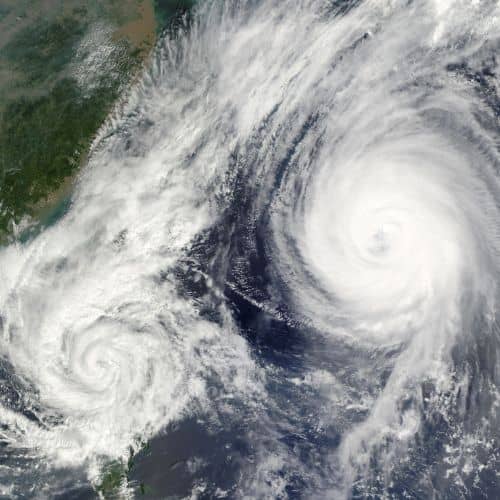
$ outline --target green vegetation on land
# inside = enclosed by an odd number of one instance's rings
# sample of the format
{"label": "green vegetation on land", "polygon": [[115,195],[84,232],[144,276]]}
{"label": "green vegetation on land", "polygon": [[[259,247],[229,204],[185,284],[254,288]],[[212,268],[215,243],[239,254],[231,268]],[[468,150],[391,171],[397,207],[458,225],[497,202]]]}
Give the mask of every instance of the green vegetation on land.
{"label": "green vegetation on land", "polygon": [[49,22],[42,20],[34,26],[30,25],[20,31],[3,49],[2,59],[6,62],[10,63],[10,67],[22,75],[17,85],[34,87],[43,84],[58,74],[71,60],[75,45],[83,35],[86,26],[75,17],[67,17]]}
{"label": "green vegetation on land", "polygon": [[57,82],[48,94],[32,98],[23,97],[10,101],[2,112],[0,126],[0,199],[2,203],[2,209],[0,213],[0,228],[4,230],[8,228],[11,221],[18,222],[25,215],[33,215],[38,203],[60,187],[64,180],[73,174],[80,164],[80,160],[86,153],[96,131],[105,119],[111,105],[118,96],[119,81],[103,82],[87,97],[83,97],[76,81],[70,78],[64,78]]}
{"label": "green vegetation on land", "polygon": [[[120,497],[120,492],[125,489],[131,490],[131,488],[141,495],[151,494],[153,489],[142,482],[133,486],[129,483],[129,474],[134,466],[135,454],[132,448],[130,448],[128,462],[120,461],[113,461],[103,470],[101,482],[95,487],[99,494],[106,500]],[[144,452],[149,449],[149,442],[142,442],[140,451]]]}
{"label": "green vegetation on land", "polygon": [[156,31],[170,19],[192,6],[192,0],[45,0],[4,0],[0,9],[0,243],[16,237],[16,227],[30,225],[44,208],[59,203],[62,190],[83,162],[97,131],[106,118],[118,97],[134,76],[154,43]]}

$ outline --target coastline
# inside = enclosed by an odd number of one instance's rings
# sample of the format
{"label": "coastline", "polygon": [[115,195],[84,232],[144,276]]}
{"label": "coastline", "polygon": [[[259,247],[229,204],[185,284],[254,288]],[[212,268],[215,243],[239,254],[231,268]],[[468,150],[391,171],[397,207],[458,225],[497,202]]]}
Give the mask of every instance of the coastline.
{"label": "coastline", "polygon": [[7,38],[0,39],[0,75],[12,75],[0,82],[0,148],[3,154],[0,160],[0,245],[27,239],[54,221],[53,213],[61,213],[60,204],[67,205],[81,169],[86,163],[95,138],[121,96],[137,81],[156,43],[162,20],[154,0],[125,0],[118,8],[111,2],[104,2],[91,12],[77,0],[69,0],[61,13],[54,12],[61,0],[51,0],[51,10],[24,14],[12,7],[0,20],[0,27],[16,24]]}
{"label": "coastline", "polygon": [[[54,190],[48,193],[47,196],[31,207],[32,213],[21,229],[18,235],[22,243],[29,239],[58,220],[70,206],[72,196],[80,171],[87,164],[93,142],[105,121],[100,124],[91,140],[87,149],[84,153],[73,173],[63,179],[61,184]],[[141,62],[129,76],[128,88],[135,83],[144,68],[157,40],[157,19],[155,15],[153,0],[144,0],[139,8],[141,16],[138,20],[134,20],[115,31],[112,36],[116,43],[125,38],[131,42],[136,49],[140,51]],[[116,106],[116,101],[110,103],[109,112]]]}

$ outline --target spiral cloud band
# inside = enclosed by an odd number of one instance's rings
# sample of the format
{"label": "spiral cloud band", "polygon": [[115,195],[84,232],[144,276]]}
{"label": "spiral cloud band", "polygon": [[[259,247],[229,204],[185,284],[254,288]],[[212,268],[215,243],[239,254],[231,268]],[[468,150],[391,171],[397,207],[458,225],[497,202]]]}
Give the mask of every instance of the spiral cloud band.
{"label": "spiral cloud band", "polygon": [[[11,448],[30,455],[31,465],[44,456],[47,474],[60,467],[80,468],[95,483],[104,464],[139,450],[141,444],[193,416],[208,423],[209,435],[224,435],[193,473],[188,492],[232,497],[393,498],[464,498],[498,491],[499,332],[497,318],[500,259],[500,182],[498,62],[500,7],[491,1],[326,1],[328,0],[199,2],[186,28],[164,35],[139,86],[131,91],[99,136],[66,216],[31,240],[1,250],[0,308],[4,365],[17,377],[8,383],[17,405],[2,398],[3,437]],[[233,470],[203,481],[195,473],[230,450]],[[22,473],[14,488],[22,488]]]}

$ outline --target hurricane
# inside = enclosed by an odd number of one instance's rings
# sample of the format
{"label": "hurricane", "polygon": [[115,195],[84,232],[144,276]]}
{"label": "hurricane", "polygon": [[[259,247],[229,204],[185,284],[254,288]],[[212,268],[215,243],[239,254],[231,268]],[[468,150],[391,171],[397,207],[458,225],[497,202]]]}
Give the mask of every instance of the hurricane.
{"label": "hurricane", "polygon": [[[64,216],[31,238],[0,249],[0,419],[2,495],[18,498],[52,498],[96,484],[106,464],[135,456],[147,462],[143,446],[148,441],[157,464],[166,456],[176,467],[151,479],[158,498],[416,498],[498,498],[499,490],[500,331],[497,315],[500,303],[500,82],[499,77],[500,5],[494,0],[427,0],[398,2],[390,0],[209,0],[198,3],[187,18],[164,32],[141,78],[123,98],[99,133]],[[133,480],[123,487],[123,497],[138,497]]]}

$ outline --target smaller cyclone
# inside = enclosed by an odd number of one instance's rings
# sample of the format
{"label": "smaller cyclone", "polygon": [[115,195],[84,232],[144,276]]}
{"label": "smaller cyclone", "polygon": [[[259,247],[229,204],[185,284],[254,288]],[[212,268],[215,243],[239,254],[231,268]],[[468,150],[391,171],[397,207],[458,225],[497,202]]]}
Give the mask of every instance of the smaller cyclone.
{"label": "smaller cyclone", "polygon": [[[35,425],[18,414],[12,423],[18,434],[15,438],[19,447],[37,449],[59,465],[75,465],[105,457],[118,457],[173,419],[194,399],[204,397],[204,385],[200,371],[193,365],[190,369],[189,348],[183,351],[183,341],[178,337],[177,326],[169,321],[169,317],[150,304],[150,311],[157,320],[145,319],[146,304],[127,305],[107,314],[97,314],[89,304],[72,302],[74,298],[68,292],[66,299],[70,307],[79,307],[79,313],[72,316],[65,314],[66,306],[55,312],[45,303],[45,315],[49,321],[41,321],[37,326],[18,328],[12,339],[10,357],[29,380],[36,381],[36,400],[43,410],[38,413],[42,426]],[[202,325],[194,321],[190,326],[193,343],[210,340],[210,325]],[[28,329],[31,338],[23,338]],[[216,334],[214,326],[211,334]]]}
{"label": "smaller cyclone", "polygon": [[158,366],[162,367],[167,351],[161,332],[146,331],[110,317],[101,317],[86,327],[74,325],[72,329],[67,330],[62,340],[63,351],[53,353],[54,366],[47,373],[46,386],[48,390],[47,399],[57,406],[61,405],[75,413],[100,412],[112,411],[117,413],[143,405],[148,389],[157,383]]}

